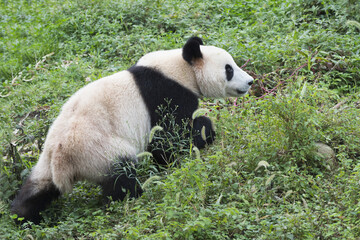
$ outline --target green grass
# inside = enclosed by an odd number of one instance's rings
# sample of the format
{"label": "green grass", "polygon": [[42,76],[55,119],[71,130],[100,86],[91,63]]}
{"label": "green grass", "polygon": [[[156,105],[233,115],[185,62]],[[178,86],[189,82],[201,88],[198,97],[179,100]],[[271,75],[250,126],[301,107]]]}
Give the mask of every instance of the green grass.
{"label": "green grass", "polygon": [[[0,2],[0,168],[0,235],[5,239],[355,239],[360,238],[360,127],[360,49],[360,3],[356,0],[331,0],[199,1],[151,1],[147,0],[129,1],[94,0],[90,1],[46,0],[33,1],[5,0]],[[200,153],[200,157],[189,150],[179,156],[180,166],[157,170],[148,157],[141,160],[138,179],[147,186],[145,194],[139,199],[113,203],[107,207],[102,204],[100,188],[88,183],[78,183],[72,193],[62,197],[43,213],[44,220],[40,225],[29,228],[15,225],[9,210],[11,200],[25,176],[38,159],[48,128],[58,114],[63,103],[78,89],[94,80],[129,67],[147,52],[162,49],[180,48],[189,36],[201,36],[206,44],[221,47],[229,51],[240,67],[249,59],[245,69],[257,78],[252,94],[242,99],[206,99],[200,103],[202,107],[212,111],[208,114],[215,120],[217,136],[216,142]],[[325,143],[335,151],[336,157],[335,165],[317,154],[314,145],[317,141]]]}

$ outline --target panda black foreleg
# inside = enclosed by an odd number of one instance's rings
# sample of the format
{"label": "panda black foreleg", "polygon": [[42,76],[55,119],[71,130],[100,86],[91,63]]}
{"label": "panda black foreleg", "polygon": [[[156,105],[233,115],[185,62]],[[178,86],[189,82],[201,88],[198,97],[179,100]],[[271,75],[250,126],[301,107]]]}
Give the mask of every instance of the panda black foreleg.
{"label": "panda black foreleg", "polygon": [[24,218],[23,222],[24,221],[31,221],[37,225],[41,219],[40,212],[44,210],[52,201],[60,196],[60,192],[52,182],[49,184],[44,185],[41,188],[40,185],[33,182],[30,177],[29,177],[16,196],[12,203],[11,207],[11,211],[13,214],[17,214],[18,218]]}
{"label": "panda black foreleg", "polygon": [[114,201],[119,200],[123,200],[129,193],[129,197],[134,198],[140,197],[142,195],[143,191],[137,180],[136,174],[136,170],[132,163],[128,160],[124,160],[126,161],[121,161],[114,163],[111,169],[109,174],[106,175],[101,183],[101,186],[103,190],[103,195],[108,198],[109,196]]}
{"label": "panda black foreleg", "polygon": [[[163,135],[167,133],[162,133],[162,135],[158,136],[159,139],[152,142],[150,150],[154,158],[159,165],[168,165],[174,162],[176,151],[180,150],[174,147],[189,147],[190,145],[189,139],[191,134],[192,138],[191,139],[196,147],[200,149],[204,148],[207,144],[211,144],[215,139],[215,132],[213,128],[212,122],[209,117],[201,116],[194,119],[192,126],[188,125],[185,134],[174,134],[173,130],[166,130],[171,133],[168,135],[177,136],[181,136],[186,139],[176,139],[170,143],[165,140],[169,140]],[[178,143],[179,140],[182,143]]]}
{"label": "panda black foreleg", "polygon": [[195,146],[200,149],[204,148],[207,144],[211,144],[215,139],[215,131],[214,131],[212,122],[210,118],[203,116],[202,116],[195,118],[193,121],[193,126],[192,130],[193,140]]}

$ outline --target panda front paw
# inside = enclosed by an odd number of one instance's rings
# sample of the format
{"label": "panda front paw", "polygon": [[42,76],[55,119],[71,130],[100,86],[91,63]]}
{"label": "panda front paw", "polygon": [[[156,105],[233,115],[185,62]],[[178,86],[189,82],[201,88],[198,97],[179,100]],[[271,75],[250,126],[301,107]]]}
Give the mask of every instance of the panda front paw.
{"label": "panda front paw", "polygon": [[215,139],[215,132],[213,126],[213,124],[210,118],[203,116],[202,116],[195,118],[193,121],[193,127],[192,131],[193,137],[193,141],[195,146],[200,149],[204,148],[207,144],[211,144]]}

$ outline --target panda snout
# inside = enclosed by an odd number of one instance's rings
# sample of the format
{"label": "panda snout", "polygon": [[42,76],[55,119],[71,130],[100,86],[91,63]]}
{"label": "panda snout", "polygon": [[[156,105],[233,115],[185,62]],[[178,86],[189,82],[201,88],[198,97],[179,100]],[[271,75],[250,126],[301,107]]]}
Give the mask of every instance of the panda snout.
{"label": "panda snout", "polygon": [[237,88],[236,89],[236,93],[240,95],[242,95],[246,94],[249,89],[253,84],[254,83],[254,79],[252,78],[249,79],[249,80],[244,83],[246,84],[241,86],[243,87]]}

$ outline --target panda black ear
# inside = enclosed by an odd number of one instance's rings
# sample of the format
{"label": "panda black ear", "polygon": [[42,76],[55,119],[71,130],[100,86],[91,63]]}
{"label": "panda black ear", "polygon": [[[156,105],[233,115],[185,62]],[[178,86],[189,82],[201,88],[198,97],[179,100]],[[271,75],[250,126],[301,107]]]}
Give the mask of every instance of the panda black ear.
{"label": "panda black ear", "polygon": [[202,54],[200,49],[200,45],[203,45],[203,41],[198,37],[191,37],[186,43],[183,48],[182,57],[183,55],[184,60],[185,60],[191,65],[195,59],[202,58]]}

